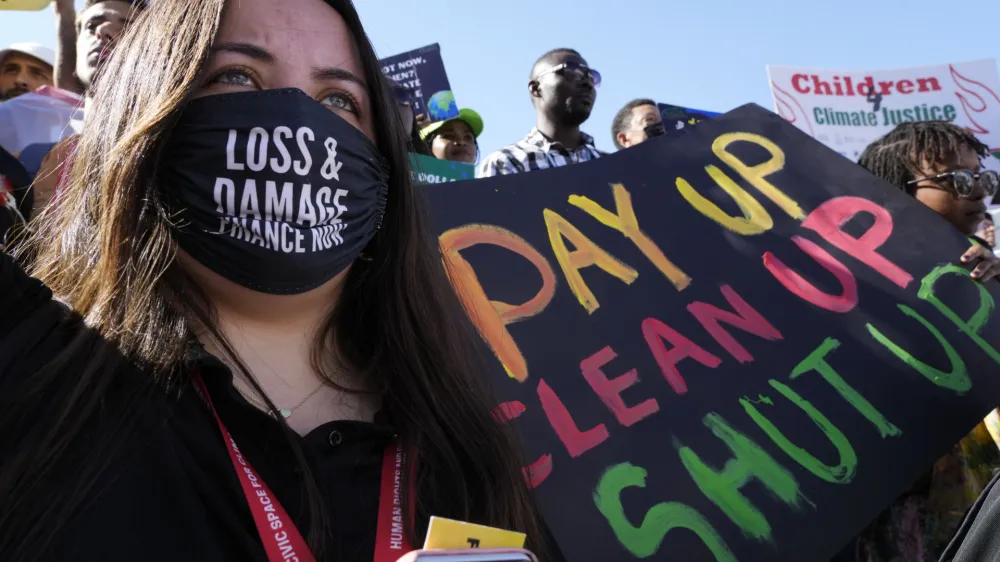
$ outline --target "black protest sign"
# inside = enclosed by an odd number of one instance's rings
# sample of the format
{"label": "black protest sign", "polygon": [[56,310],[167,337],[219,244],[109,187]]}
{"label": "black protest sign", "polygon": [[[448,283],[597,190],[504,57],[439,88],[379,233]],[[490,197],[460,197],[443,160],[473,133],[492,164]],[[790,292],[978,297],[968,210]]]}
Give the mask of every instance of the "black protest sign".
{"label": "black protest sign", "polygon": [[661,138],[595,162],[548,171],[425,188],[435,210],[443,249],[467,306],[504,367],[495,374],[500,416],[521,430],[530,464],[525,473],[537,490],[545,517],[568,560],[827,560],[975,425],[997,403],[1000,336],[991,317],[1000,285],[975,283],[957,260],[970,243],[936,214],[759,107],[746,106],[674,138]]}

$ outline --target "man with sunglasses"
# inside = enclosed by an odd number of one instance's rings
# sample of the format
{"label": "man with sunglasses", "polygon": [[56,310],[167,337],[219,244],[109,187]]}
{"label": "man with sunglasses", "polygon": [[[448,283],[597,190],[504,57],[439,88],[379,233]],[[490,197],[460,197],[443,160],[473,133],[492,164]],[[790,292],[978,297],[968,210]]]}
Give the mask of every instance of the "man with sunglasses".
{"label": "man with sunglasses", "polygon": [[590,116],[596,97],[596,87],[600,85],[601,75],[589,66],[577,51],[570,49],[556,49],[545,54],[534,64],[528,84],[528,90],[536,111],[536,124],[526,137],[488,156],[477,170],[477,177],[486,177],[559,167],[596,159],[604,155],[595,147],[593,137],[581,131],[580,127]]}
{"label": "man with sunglasses", "polygon": [[[985,282],[1000,275],[1000,262],[985,242],[974,236],[986,214],[985,198],[996,194],[1000,179],[995,172],[982,169],[982,160],[990,156],[988,148],[969,131],[945,121],[906,122],[866,148],[858,161],[863,167],[907,193],[940,215],[974,243],[958,260],[971,269],[973,278]],[[963,515],[992,476],[993,469],[1000,468],[1000,450],[991,435],[986,423],[981,423],[920,479],[915,487],[903,495],[860,534],[852,548],[848,548],[849,560],[859,562],[878,562],[896,560],[923,562],[937,561],[962,522]],[[993,534],[984,532],[978,539],[986,540]]]}

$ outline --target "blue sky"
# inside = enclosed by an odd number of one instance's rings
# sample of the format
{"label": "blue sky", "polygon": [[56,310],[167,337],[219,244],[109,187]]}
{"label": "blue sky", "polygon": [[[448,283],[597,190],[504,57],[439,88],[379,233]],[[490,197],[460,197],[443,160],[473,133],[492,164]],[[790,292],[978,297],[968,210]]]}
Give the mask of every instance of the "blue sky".
{"label": "blue sky", "polygon": [[[1000,22],[1000,2],[950,3],[939,0],[687,0],[578,0],[574,2],[542,2],[535,0],[357,0],[363,21],[381,57],[437,42],[440,46],[458,104],[479,110],[486,122],[480,146],[486,154],[525,135],[535,121],[526,89],[527,76],[536,57],[554,47],[575,47],[604,77],[594,112],[583,128],[596,137],[599,148],[611,151],[610,123],[617,109],[636,96],[721,112],[751,101],[772,109],[765,68],[767,64],[794,65],[852,69],[874,69],[1000,57],[1000,41],[988,22]],[[55,33],[50,9],[39,12],[0,12],[0,44],[31,39],[54,47]]]}

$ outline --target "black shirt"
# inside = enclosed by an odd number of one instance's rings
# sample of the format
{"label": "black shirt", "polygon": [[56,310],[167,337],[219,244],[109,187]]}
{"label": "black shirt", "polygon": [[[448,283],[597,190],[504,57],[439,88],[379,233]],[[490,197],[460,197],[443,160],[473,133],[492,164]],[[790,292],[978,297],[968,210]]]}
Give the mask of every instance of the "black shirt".
{"label": "black shirt", "polygon": [[[126,451],[115,455],[78,512],[63,530],[50,538],[52,560],[155,561],[263,561],[267,559],[245,497],[215,420],[191,387],[177,394],[158,393],[151,406],[143,409],[139,438],[129,440]],[[340,421],[327,423],[300,439],[332,520],[332,538],[321,560],[342,562],[373,561],[383,451],[395,434],[385,415],[379,413],[374,423]],[[263,478],[304,535],[307,524],[299,473],[279,423],[247,402],[231,385],[231,373],[221,362],[202,352],[191,356],[191,367],[200,370],[217,410],[245,457]],[[0,252],[0,393],[25,377],[63,346],[73,334],[64,329],[68,312],[39,281],[30,278],[5,254]],[[112,391],[103,398],[109,409],[129,398]],[[14,452],[3,448],[4,439],[0,438],[0,460]],[[0,560],[10,559],[0,551]]]}

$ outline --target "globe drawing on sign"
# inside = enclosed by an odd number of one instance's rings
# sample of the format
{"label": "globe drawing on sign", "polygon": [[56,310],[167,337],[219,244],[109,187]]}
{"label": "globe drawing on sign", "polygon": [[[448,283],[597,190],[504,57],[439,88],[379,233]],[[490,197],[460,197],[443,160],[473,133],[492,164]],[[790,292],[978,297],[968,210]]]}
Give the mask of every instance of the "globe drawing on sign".
{"label": "globe drawing on sign", "polygon": [[449,90],[437,92],[431,96],[427,103],[428,111],[432,121],[438,121],[458,116],[458,108],[453,93]]}

